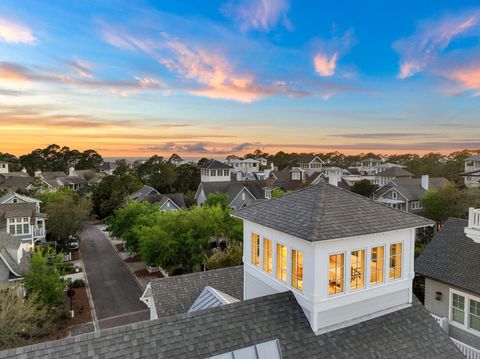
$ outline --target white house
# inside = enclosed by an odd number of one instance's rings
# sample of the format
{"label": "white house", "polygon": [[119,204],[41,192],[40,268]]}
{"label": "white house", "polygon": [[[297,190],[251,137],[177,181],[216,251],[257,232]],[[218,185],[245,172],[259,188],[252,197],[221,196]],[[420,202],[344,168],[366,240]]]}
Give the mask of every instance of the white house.
{"label": "white house", "polygon": [[5,174],[9,173],[9,164],[6,162],[4,162],[0,161],[0,174]]}
{"label": "white house", "polygon": [[417,228],[433,225],[429,220],[391,208],[350,192],[325,183],[320,184],[286,194],[282,197],[263,202],[251,207],[235,211],[233,215],[244,220],[244,243],[245,299],[291,290],[302,308],[313,330],[318,334],[340,328],[410,306],[412,302],[412,289],[415,234]]}
{"label": "white house", "polygon": [[298,163],[299,167],[306,171],[309,176],[313,173],[316,172],[320,172],[324,164],[325,164],[323,160],[319,157],[315,155],[306,155],[300,159]]}
{"label": "white house", "polygon": [[231,177],[232,167],[217,160],[212,160],[207,163],[200,166],[201,176],[201,182],[219,182],[230,181]]}
{"label": "white house", "polygon": [[478,259],[480,255],[480,209],[470,208],[469,213],[469,220],[450,218],[415,262],[415,270],[417,274],[425,278],[425,307],[432,315],[447,334],[454,339],[458,346],[463,348],[465,353],[469,353],[471,358],[480,358],[480,263]]}
{"label": "white house", "polygon": [[465,170],[463,174],[462,174],[464,178],[464,182],[467,187],[480,187],[480,155],[468,157],[465,161]]}

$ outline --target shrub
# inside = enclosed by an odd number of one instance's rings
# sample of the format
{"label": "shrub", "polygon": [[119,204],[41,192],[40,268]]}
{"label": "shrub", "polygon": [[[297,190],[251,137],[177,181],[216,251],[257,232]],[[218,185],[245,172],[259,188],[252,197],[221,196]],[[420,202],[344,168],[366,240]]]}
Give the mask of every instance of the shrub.
{"label": "shrub", "polygon": [[86,285],[84,280],[82,279],[77,279],[73,281],[71,285],[72,288],[82,288],[86,286],[84,285]]}

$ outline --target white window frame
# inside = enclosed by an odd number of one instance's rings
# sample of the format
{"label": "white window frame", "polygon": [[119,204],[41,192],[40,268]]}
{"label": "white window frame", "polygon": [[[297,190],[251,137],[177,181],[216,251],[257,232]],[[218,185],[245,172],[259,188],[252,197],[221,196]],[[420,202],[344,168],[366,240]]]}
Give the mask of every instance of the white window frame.
{"label": "white window frame", "polygon": [[292,180],[299,180],[301,179],[301,175],[300,172],[292,172]]}
{"label": "white window frame", "polygon": [[[472,334],[480,338],[480,332],[470,327],[470,299],[475,301],[480,302],[480,298],[470,294],[451,288],[450,287],[449,298],[449,304],[448,308],[449,312],[448,314],[449,324]],[[452,314],[453,293],[465,298],[464,319],[464,324],[453,321]]]}
{"label": "white window frame", "polygon": [[[11,234],[14,236],[26,235],[30,235],[32,233],[31,228],[30,218],[28,217],[20,217],[16,218],[9,218],[8,220],[7,233]],[[24,231],[24,226],[28,224],[28,231]],[[10,229],[11,226],[14,226],[14,233],[11,232]],[[21,231],[17,231],[17,226],[21,226]]]}
{"label": "white window frame", "polygon": [[[328,297],[333,297],[345,295],[348,293],[348,288],[350,284],[350,275],[351,265],[346,261],[350,261],[350,254],[346,251],[339,251],[333,252],[328,254],[328,258],[327,263],[328,267],[327,274],[329,276],[330,272],[330,257],[339,255],[343,254],[343,271],[344,269],[343,278],[343,289],[341,292],[337,292],[332,294],[330,292],[330,278],[328,277],[327,284],[327,289]],[[357,290],[363,289],[362,287]]]}
{"label": "white window frame", "polygon": [[412,201],[412,209],[414,210],[418,209],[422,209],[422,207],[420,203],[420,201]]}
{"label": "white window frame", "polygon": [[397,199],[398,197],[397,192],[396,191],[392,191],[392,199]]}

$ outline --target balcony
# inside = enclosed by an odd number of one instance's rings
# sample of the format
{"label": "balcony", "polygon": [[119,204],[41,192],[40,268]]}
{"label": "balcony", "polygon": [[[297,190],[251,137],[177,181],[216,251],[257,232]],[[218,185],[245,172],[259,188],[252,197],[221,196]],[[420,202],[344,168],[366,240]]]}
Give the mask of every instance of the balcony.
{"label": "balcony", "polygon": [[33,228],[33,236],[36,237],[45,237],[45,229],[43,228]]}

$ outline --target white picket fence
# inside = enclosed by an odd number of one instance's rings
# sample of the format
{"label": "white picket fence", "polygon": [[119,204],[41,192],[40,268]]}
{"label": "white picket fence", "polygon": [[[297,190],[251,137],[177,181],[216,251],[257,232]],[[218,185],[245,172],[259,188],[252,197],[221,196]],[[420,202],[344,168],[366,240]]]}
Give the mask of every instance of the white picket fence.
{"label": "white picket fence", "polygon": [[480,359],[480,350],[479,350],[468,345],[455,339],[451,338],[452,340],[463,354],[464,354],[467,359]]}

